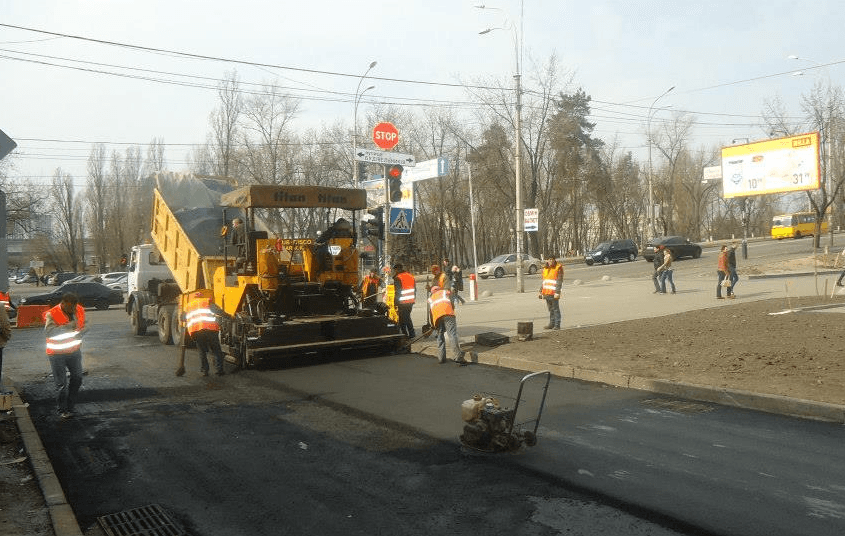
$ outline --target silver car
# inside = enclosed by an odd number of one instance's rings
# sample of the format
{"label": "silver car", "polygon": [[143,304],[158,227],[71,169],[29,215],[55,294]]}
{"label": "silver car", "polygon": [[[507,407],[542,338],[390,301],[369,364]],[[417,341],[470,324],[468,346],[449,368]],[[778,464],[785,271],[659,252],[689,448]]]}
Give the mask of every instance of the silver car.
{"label": "silver car", "polygon": [[[515,275],[517,266],[516,254],[505,254],[496,257],[484,264],[479,266],[477,270],[478,276],[485,280],[491,276],[499,279],[505,275]],[[522,253],[523,265],[523,273],[532,274],[537,273],[542,265],[542,261],[527,254]]]}

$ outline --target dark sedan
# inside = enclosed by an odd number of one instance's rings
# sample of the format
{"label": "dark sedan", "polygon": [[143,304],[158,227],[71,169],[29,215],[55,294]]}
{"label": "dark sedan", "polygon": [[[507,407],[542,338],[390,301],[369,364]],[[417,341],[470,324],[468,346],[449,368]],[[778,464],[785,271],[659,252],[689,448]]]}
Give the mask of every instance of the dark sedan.
{"label": "dark sedan", "polygon": [[699,258],[702,253],[702,248],[685,237],[677,236],[667,236],[653,239],[649,241],[642,254],[644,258],[647,262],[652,262],[655,255],[656,246],[663,245],[671,251],[674,259],[678,259],[682,257],[686,257]]}
{"label": "dark sedan", "polygon": [[46,305],[53,306],[59,303],[65,293],[73,293],[78,296],[83,307],[89,308],[93,307],[99,310],[106,310],[112,305],[120,305],[124,302],[123,292],[111,289],[100,283],[92,282],[83,282],[81,283],[67,283],[53,291],[48,293],[30,296],[21,298],[20,305]]}

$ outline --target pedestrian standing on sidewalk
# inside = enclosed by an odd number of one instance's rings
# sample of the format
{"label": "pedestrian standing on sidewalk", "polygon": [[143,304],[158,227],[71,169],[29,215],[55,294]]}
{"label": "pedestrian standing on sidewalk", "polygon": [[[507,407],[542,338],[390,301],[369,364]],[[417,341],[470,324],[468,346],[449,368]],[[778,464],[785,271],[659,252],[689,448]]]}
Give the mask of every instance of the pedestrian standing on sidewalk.
{"label": "pedestrian standing on sidewalk", "polygon": [[[730,274],[729,270],[727,246],[723,245],[721,248],[717,263],[718,281],[716,291],[716,299],[723,299],[722,295],[723,281],[727,279],[728,283],[730,283]],[[725,286],[728,299],[733,299],[732,290],[731,286]]]}
{"label": "pedestrian standing on sidewalk", "polygon": [[660,292],[665,295],[666,291],[666,281],[668,280],[671,286],[671,294],[676,294],[676,288],[673,281],[673,271],[672,266],[673,258],[671,250],[662,245],[660,247],[663,254],[663,264],[658,268],[660,284]]}
{"label": "pedestrian standing on sidewalk", "polygon": [[734,298],[736,297],[735,290],[736,285],[739,279],[737,272],[737,268],[736,251],[738,244],[735,240],[728,250],[728,259],[729,275],[731,284],[730,291],[730,296]]}
{"label": "pedestrian standing on sidewalk", "polygon": [[545,299],[549,314],[549,324],[543,329],[557,330],[561,328],[562,314],[560,308],[560,300],[562,292],[562,286],[564,271],[563,265],[559,264],[554,255],[549,253],[545,258],[545,265],[542,277],[539,295],[539,299]]}
{"label": "pedestrian standing on sidewalk", "polygon": [[455,301],[459,301],[463,305],[465,304],[465,300],[459,295],[459,292],[464,290],[462,270],[455,264],[451,269],[451,286],[450,290],[452,294],[453,307],[455,305]]}
{"label": "pedestrian standing on sidewalk", "polygon": [[441,364],[446,362],[446,344],[445,339],[447,334],[453,350],[453,361],[458,364],[466,364],[464,353],[460,349],[455,314],[449,290],[435,285],[431,287],[428,301],[429,321],[436,333],[438,345],[438,360]]}
{"label": "pedestrian standing on sidewalk", "polygon": [[660,293],[661,289],[659,279],[660,272],[658,270],[663,263],[663,254],[664,252],[662,244],[655,247],[655,253],[653,259],[653,271],[652,278],[655,290],[654,289],[654,293]]}
{"label": "pedestrian standing on sidewalk", "polygon": [[66,292],[62,297],[61,302],[44,313],[46,342],[46,352],[50,365],[56,389],[56,412],[64,419],[72,417],[78,392],[81,386],[83,373],[81,348],[83,335],[86,330],[84,308],[79,303],[78,295]]}

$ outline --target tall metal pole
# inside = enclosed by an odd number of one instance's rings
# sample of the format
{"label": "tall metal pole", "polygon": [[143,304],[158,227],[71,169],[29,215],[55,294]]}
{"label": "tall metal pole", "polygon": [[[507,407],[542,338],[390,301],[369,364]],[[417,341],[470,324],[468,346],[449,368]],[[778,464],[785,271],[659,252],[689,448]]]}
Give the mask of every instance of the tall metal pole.
{"label": "tall metal pole", "polygon": [[[522,140],[521,131],[522,127],[521,114],[522,103],[521,96],[521,58],[524,12],[524,1],[520,0],[520,23],[518,29],[509,20],[506,28],[489,28],[478,33],[486,34],[495,29],[511,29],[513,33],[516,63],[515,82],[516,99],[515,152],[514,158],[515,172],[516,250],[517,259],[516,274],[516,291],[520,293],[524,292],[523,264],[522,259],[524,227],[524,213],[522,197],[521,170],[521,150]],[[488,6],[480,5],[475,7],[481,9],[494,9],[502,11],[498,8]]]}
{"label": "tall metal pole", "polygon": [[372,89],[376,86],[369,86],[364,91],[359,93],[362,82],[366,77],[370,70],[377,65],[377,61],[372,61],[365,72],[361,77],[356,88],[354,99],[353,124],[353,153],[352,157],[353,169],[353,185],[358,188],[360,179],[358,172],[358,164],[354,157],[357,150],[357,113],[360,97],[367,91]]}
{"label": "tall metal pole", "polygon": [[[477,257],[476,237],[475,216],[475,212],[474,197],[472,181],[471,165],[467,158],[467,168],[469,188],[470,209],[472,241],[473,245],[473,271],[476,275],[478,266]],[[468,149],[466,153],[470,153]]]}
{"label": "tall metal pole", "polygon": [[654,100],[649,108],[647,117],[648,143],[649,174],[648,177],[648,198],[649,204],[647,213],[649,220],[651,238],[656,236],[655,218],[653,188],[652,142],[651,126],[652,110],[659,99],[673,90],[676,86],[672,86]]}

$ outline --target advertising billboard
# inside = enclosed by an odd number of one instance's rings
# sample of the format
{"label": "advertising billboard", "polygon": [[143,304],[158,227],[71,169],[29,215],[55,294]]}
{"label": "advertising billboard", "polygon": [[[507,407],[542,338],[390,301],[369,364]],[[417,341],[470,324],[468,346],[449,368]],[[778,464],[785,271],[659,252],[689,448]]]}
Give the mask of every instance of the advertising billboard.
{"label": "advertising billboard", "polygon": [[721,148],[723,192],[724,198],[728,198],[819,189],[820,183],[819,132],[813,132],[799,135]]}

